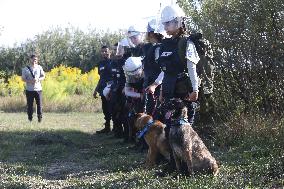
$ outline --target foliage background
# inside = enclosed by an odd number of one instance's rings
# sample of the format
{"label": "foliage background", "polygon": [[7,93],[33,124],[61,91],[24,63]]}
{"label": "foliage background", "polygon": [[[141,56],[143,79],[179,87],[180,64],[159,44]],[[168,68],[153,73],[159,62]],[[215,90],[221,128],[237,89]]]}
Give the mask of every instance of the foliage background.
{"label": "foliage background", "polygon": [[[230,111],[238,114],[250,112],[258,113],[283,115],[284,95],[284,10],[284,5],[282,0],[271,1],[267,0],[257,1],[242,0],[238,1],[232,0],[201,0],[197,1],[191,0],[187,1],[181,0],[179,2],[191,17],[190,31],[198,30],[203,32],[203,36],[209,40],[213,45],[217,70],[214,95],[216,104],[217,111],[220,115]],[[225,118],[226,114],[221,117]]]}
{"label": "foliage background", "polygon": [[[178,2],[183,8],[190,19],[189,32],[202,31],[204,37],[212,43],[215,55],[216,69],[216,73],[214,99],[215,118],[224,121],[232,118],[232,116],[253,113],[268,115],[268,114],[283,115],[284,99],[284,28],[284,3],[280,0],[276,0],[272,2],[268,0],[257,1],[243,0],[239,1],[231,0],[179,0]],[[16,45],[12,48],[0,48],[0,94],[7,95],[3,89],[5,88],[9,79],[17,80],[14,75],[20,75],[22,67],[27,63],[28,55],[35,52],[39,53],[41,63],[47,73],[52,69],[61,65],[80,69],[82,73],[88,72],[95,67],[99,60],[99,50],[102,45],[112,45],[120,39],[123,35],[123,31],[113,32],[103,32],[91,29],[86,33],[77,28],[71,27],[66,29],[58,28],[53,28],[26,41],[26,43]],[[63,98],[65,93],[74,94],[80,94],[87,89],[83,87],[79,88],[74,79],[69,78],[70,82],[68,89],[61,89],[54,86],[58,94]],[[10,93],[17,93],[21,88],[15,88],[8,86]],[[52,83],[52,77],[47,77],[47,82]],[[47,94],[47,96],[52,96],[52,94]],[[62,85],[66,85],[63,81]]]}

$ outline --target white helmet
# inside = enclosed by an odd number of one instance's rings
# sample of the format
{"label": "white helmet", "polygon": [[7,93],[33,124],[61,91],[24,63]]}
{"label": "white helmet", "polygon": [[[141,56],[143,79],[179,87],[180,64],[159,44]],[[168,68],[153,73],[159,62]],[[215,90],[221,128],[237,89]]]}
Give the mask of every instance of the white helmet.
{"label": "white helmet", "polygon": [[142,60],[142,58],[140,57],[129,57],[126,61],[124,67],[123,67],[127,83],[134,83],[138,82],[141,78],[143,78]]}
{"label": "white helmet", "polygon": [[137,36],[135,35],[140,35],[141,34],[138,29],[134,28],[136,27],[132,25],[132,26],[129,27],[127,33],[128,33],[128,37]]}
{"label": "white helmet", "polygon": [[165,32],[164,27],[160,21],[161,20],[156,19],[158,18],[155,18],[151,19],[148,23],[147,28],[147,32],[151,32],[164,34]]}
{"label": "white helmet", "polygon": [[125,72],[129,75],[135,75],[138,70],[141,69],[142,69],[142,58],[140,57],[129,57],[125,62],[125,64],[123,68]]}
{"label": "white helmet", "polygon": [[164,7],[161,13],[161,22],[164,23],[171,21],[177,18],[181,18],[185,17],[185,14],[183,10],[176,4],[174,5]]}

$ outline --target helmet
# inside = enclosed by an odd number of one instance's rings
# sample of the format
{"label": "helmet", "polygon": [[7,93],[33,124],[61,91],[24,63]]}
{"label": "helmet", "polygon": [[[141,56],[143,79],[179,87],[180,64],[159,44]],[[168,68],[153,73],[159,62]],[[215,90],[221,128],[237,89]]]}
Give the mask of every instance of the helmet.
{"label": "helmet", "polygon": [[130,39],[126,37],[119,41],[117,46],[116,53],[117,56],[121,56],[125,53],[124,51],[125,47],[131,47],[134,45],[128,40]]}
{"label": "helmet", "polygon": [[148,22],[147,28],[147,32],[154,32],[155,30]]}
{"label": "helmet", "polygon": [[151,32],[160,33],[164,32],[163,26],[159,20],[158,19],[158,22],[156,18],[153,19],[148,22],[147,28],[147,32]]}
{"label": "helmet", "polygon": [[135,72],[141,68],[142,70],[142,58],[140,57],[129,57],[125,62],[124,68],[123,68],[125,72],[128,72],[126,73],[131,75],[136,73]]}
{"label": "helmet", "polygon": [[142,78],[143,78],[142,60],[142,58],[140,57],[129,57],[126,61],[124,67],[123,67],[125,74],[127,84],[128,83],[135,83],[141,79]]}
{"label": "helmet", "polygon": [[141,34],[138,29],[134,28],[136,27],[132,25],[132,26],[129,27],[127,33],[128,33],[128,37],[137,36],[135,35],[140,35]]}
{"label": "helmet", "polygon": [[185,17],[185,14],[183,10],[176,4],[174,5],[168,6],[164,7],[164,8],[161,13],[161,22],[164,23],[171,21],[177,18],[180,18]]}

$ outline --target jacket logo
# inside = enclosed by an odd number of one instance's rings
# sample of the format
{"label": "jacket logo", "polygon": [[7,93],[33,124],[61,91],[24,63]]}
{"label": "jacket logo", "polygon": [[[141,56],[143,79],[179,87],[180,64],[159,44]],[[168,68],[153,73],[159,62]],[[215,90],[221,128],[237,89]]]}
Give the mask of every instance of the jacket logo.
{"label": "jacket logo", "polygon": [[163,52],[161,55],[161,57],[166,57],[170,56],[173,52]]}
{"label": "jacket logo", "polygon": [[100,67],[100,70],[104,70],[104,67]]}

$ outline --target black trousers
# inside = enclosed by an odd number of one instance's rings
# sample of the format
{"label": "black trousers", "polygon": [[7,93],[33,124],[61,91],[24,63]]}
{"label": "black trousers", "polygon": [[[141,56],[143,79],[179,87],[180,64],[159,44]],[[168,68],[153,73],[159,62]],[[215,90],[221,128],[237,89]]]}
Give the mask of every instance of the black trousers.
{"label": "black trousers", "polygon": [[111,94],[110,106],[112,119],[113,123],[113,128],[115,132],[121,133],[123,132],[123,128],[122,126],[124,123],[124,119],[123,115],[124,107],[126,99],[124,95],[123,95],[121,90],[114,91],[112,91]]}
{"label": "black trousers", "polygon": [[101,98],[102,104],[102,108],[104,116],[104,118],[107,124],[108,122],[108,125],[111,119],[110,103],[110,101],[109,101],[105,98],[106,97],[102,95]]}
{"label": "black trousers", "polygon": [[27,110],[28,118],[31,120],[33,116],[33,104],[34,100],[36,101],[36,105],[37,115],[40,119],[42,116],[42,91],[30,91],[26,90],[27,106]]}

